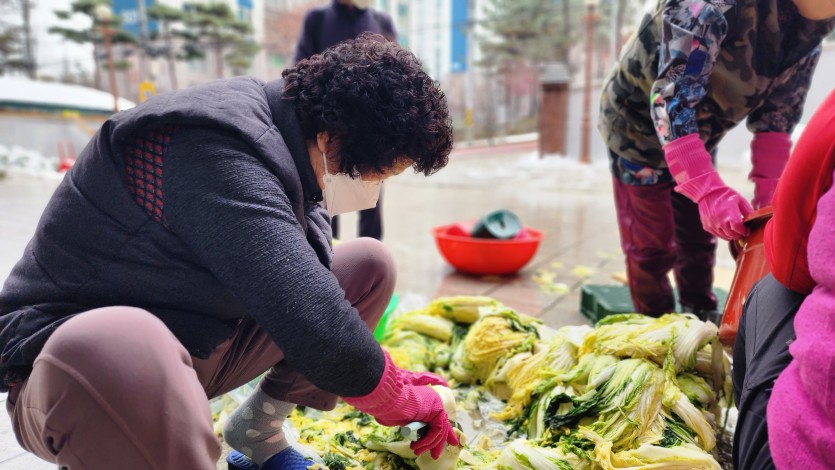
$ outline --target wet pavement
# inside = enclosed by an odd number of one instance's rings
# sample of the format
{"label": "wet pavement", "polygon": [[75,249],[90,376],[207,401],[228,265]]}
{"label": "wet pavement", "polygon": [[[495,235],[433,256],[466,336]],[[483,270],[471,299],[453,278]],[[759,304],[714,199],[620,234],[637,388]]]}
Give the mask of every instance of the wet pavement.
{"label": "wet pavement", "polygon": [[[624,266],[619,246],[610,179],[603,156],[595,156],[593,165],[584,165],[559,157],[537,158],[534,142],[518,142],[499,146],[456,149],[447,168],[432,176],[405,174],[386,181],[384,192],[384,242],[392,252],[398,265],[397,291],[401,308],[420,308],[433,297],[449,295],[489,295],[522,312],[542,318],[547,324],[556,327],[587,322],[579,312],[580,287],[585,283],[615,283],[623,277]],[[433,227],[460,221],[473,220],[495,209],[508,209],[517,214],[525,225],[541,230],[545,236],[534,258],[518,274],[507,276],[473,276],[457,272],[446,263],[437,250],[431,232]],[[17,260],[33,232],[40,214],[58,180],[13,176],[0,182],[0,281],[4,278]],[[16,443],[7,419],[0,419],[0,469],[37,470],[55,468],[24,452]],[[716,285],[728,289],[733,272],[733,263],[723,243],[719,248]],[[749,196],[752,190],[741,167],[719,168],[725,181]],[[354,238],[356,215],[349,214],[342,217],[343,239]],[[546,286],[536,281],[543,274],[550,279]]]}

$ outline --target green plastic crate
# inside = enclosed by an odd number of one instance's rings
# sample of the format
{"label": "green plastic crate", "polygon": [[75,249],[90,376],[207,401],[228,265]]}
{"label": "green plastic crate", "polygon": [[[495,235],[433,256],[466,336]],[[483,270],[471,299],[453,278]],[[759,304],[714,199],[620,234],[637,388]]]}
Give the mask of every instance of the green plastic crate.
{"label": "green plastic crate", "polygon": [[[595,323],[606,316],[614,314],[635,312],[629,291],[628,286],[620,284],[605,285],[601,284],[586,284],[581,287],[580,308],[581,313],[590,320]],[[724,289],[714,287],[713,292],[717,296],[719,313],[723,310],[728,294]],[[678,294],[674,290],[677,305]]]}

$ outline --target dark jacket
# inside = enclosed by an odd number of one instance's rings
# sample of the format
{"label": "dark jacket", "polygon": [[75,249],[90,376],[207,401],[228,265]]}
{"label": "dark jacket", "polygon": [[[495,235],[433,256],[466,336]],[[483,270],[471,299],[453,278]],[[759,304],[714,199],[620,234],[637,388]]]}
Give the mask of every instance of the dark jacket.
{"label": "dark jacket", "polygon": [[[330,269],[330,242],[326,215],[317,203],[322,197],[292,105],[282,99],[283,81],[265,83],[241,76],[158,96],[133,109],[116,114],[103,125],[56,190],[42,216],[34,236],[0,292],[0,369],[7,381],[25,376],[52,331],[73,315],[99,307],[125,305],[143,308],[160,318],[193,355],[204,358],[230,334],[243,316],[252,316],[284,351],[287,362],[321,388],[342,395],[362,395],[377,385],[384,358],[367,327],[347,301]],[[143,131],[172,127],[178,128],[156,168],[159,216],[137,203],[129,189],[126,162],[133,157],[125,151]]]}
{"label": "dark jacket", "polygon": [[309,10],[305,16],[303,26],[297,46],[294,63],[321,52],[339,42],[355,38],[364,32],[379,33],[391,41],[396,40],[397,36],[391,17],[385,13],[370,8],[362,9],[340,3],[336,0],[332,0],[331,5]]}

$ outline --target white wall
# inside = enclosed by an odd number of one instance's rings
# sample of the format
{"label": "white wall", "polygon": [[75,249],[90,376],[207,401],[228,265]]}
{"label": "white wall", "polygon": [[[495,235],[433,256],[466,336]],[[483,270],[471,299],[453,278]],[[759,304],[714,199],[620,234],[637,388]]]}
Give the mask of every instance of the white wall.
{"label": "white wall", "polygon": [[[410,12],[409,16],[410,22],[406,29],[409,36],[409,44],[411,49],[422,62],[427,72],[436,80],[441,81],[449,72],[450,66],[451,16],[451,0],[414,0],[409,2]],[[404,25],[399,25],[402,29]]]}

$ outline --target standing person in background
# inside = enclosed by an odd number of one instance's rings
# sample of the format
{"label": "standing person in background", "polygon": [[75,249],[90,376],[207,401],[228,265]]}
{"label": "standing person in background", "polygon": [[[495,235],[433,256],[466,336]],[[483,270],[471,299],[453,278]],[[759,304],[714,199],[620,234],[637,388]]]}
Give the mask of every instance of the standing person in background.
{"label": "standing person in background", "polygon": [[[305,16],[302,30],[297,46],[294,62],[297,63],[301,60],[317,54],[342,41],[354,38],[364,32],[378,33],[390,41],[396,41],[397,35],[391,17],[385,13],[377,11],[370,7],[371,0],[332,0],[330,5],[310,10]],[[375,238],[381,241],[383,232],[382,217],[382,191],[374,208],[359,211],[358,236]],[[332,233],[335,238],[339,238],[339,217],[333,217],[331,221]]]}
{"label": "standing person in background", "polygon": [[[717,300],[712,290],[716,237],[731,241],[748,235],[742,218],[754,209],[767,206],[790,153],[790,134],[798,121],[819,56],[821,42],[835,27],[833,17],[811,14],[805,0],[659,0],[628,44],[603,90],[599,128],[609,149],[621,243],[625,256],[631,294],[636,311],[655,316],[675,310],[675,301],[667,273],[674,270],[681,308],[706,319],[716,316]],[[747,127],[755,134],[751,144],[752,170],[748,176],[755,186],[751,203],[722,181],[713,164],[716,147],[727,132],[747,117]],[[831,0],[811,0],[812,7],[829,5]]]}

